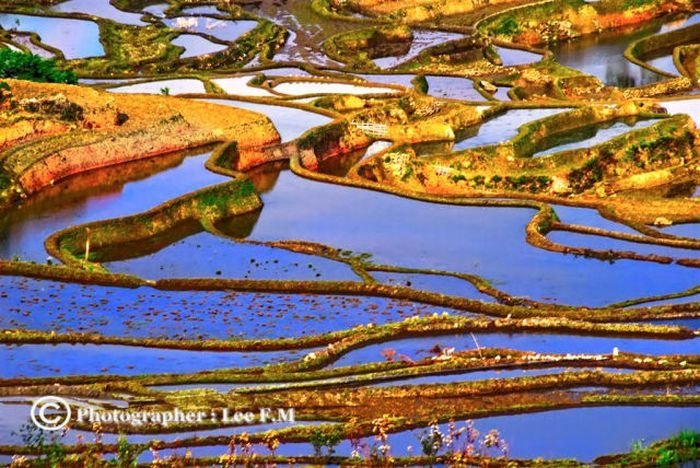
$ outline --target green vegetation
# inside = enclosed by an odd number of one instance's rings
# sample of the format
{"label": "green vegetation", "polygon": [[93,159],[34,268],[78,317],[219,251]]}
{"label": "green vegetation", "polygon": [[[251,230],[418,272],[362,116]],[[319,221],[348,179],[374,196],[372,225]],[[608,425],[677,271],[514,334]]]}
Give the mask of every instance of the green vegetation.
{"label": "green vegetation", "polygon": [[57,468],[63,465],[67,455],[63,446],[60,442],[60,433],[51,432],[47,432],[30,422],[25,423],[27,424],[22,425],[17,433],[23,441],[24,445],[40,455],[33,461],[34,466],[43,467]]}
{"label": "green vegetation", "polygon": [[[75,84],[77,83],[77,77],[72,71],[59,69],[55,60],[45,59],[35,55],[11,50],[7,48],[0,49],[0,78],[12,78],[40,82]],[[10,89],[4,87],[1,89]]]}
{"label": "green vegetation", "polygon": [[655,0],[624,0],[623,7],[624,5],[624,9],[630,9],[642,7],[650,5],[655,3]]}
{"label": "green vegetation", "polygon": [[413,34],[410,28],[403,26],[381,26],[338,34],[325,41],[323,45],[324,52],[330,57],[355,67],[372,69],[377,67],[371,60],[377,58],[395,55],[400,55],[407,52],[413,39]]}
{"label": "green vegetation", "polygon": [[171,40],[175,35],[172,30],[155,26],[139,27],[110,22],[101,22],[100,27],[100,40],[105,46],[106,56],[80,59],[70,61],[75,71],[81,75],[103,75],[127,73],[132,74],[139,70],[152,73],[164,73],[172,71],[178,62],[181,49],[171,44]]}
{"label": "green vegetation", "polygon": [[337,446],[343,440],[344,435],[341,429],[337,426],[333,426],[330,430],[322,427],[314,428],[309,438],[309,441],[313,447],[315,455],[319,457],[323,456],[323,448],[327,448],[327,456],[332,457],[335,453],[335,449]]}
{"label": "green vegetation", "polygon": [[632,449],[630,453],[620,457],[618,461],[620,466],[646,466],[669,467],[676,466],[685,462],[697,460],[700,458],[700,433],[690,430],[684,430],[669,439],[655,443],[645,447],[642,441],[637,441],[632,445]]}
{"label": "green vegetation", "polygon": [[492,32],[497,35],[510,36],[515,34],[519,32],[520,28],[517,19],[512,15],[507,15],[500,19],[492,28]]}
{"label": "green vegetation", "polygon": [[[469,420],[458,428],[454,420],[607,404],[698,405],[700,396],[677,390],[700,383],[700,359],[695,355],[648,355],[602,350],[599,355],[553,354],[480,347],[474,333],[529,333],[667,339],[697,339],[694,329],[630,322],[697,316],[697,306],[577,307],[509,295],[474,274],[383,265],[380,259],[305,240],[261,241],[242,233],[256,221],[263,204],[259,196],[277,182],[276,163],[245,174],[233,171],[248,158],[253,166],[266,158],[290,159],[291,172],[313,180],[384,191],[425,201],[537,212],[525,228],[528,243],[555,252],[616,260],[627,252],[598,251],[555,244],[551,231],[581,232],[584,227],[560,221],[552,207],[560,203],[600,210],[607,219],[628,221],[618,210],[626,193],[646,190],[644,177],[657,177],[653,190],[685,193],[644,198],[686,217],[672,222],[697,222],[698,212],[680,213],[690,201],[673,204],[698,182],[694,127],[686,116],[665,118],[655,126],[590,147],[532,159],[535,150],[582,139],[602,122],[653,114],[658,105],[632,101],[625,92],[556,63],[548,54],[537,64],[503,68],[496,47],[509,48],[504,39],[536,42],[540,38],[574,38],[584,33],[574,16],[584,11],[595,19],[618,9],[662,5],[664,0],[612,0],[601,4],[564,0],[508,10],[485,21],[483,30],[502,40],[466,33],[470,20],[449,30],[464,37],[428,45],[404,68],[416,71],[411,89],[391,95],[329,96],[315,100],[314,109],[335,119],[282,146],[276,132],[255,141],[266,148],[245,144],[240,135],[258,133],[254,124],[224,133],[219,122],[197,128],[186,114],[195,100],[109,96],[107,119],[95,120],[92,109],[57,105],[53,90],[16,96],[32,83],[17,84],[10,102],[23,112],[9,136],[22,144],[6,148],[0,170],[0,194],[24,197],[21,175],[48,155],[60,154],[68,140],[72,149],[94,143],[98,150],[69,152],[79,163],[84,154],[100,154],[99,148],[151,146],[152,129],[144,133],[139,113],[183,103],[164,136],[183,134],[194,148],[199,142],[221,141],[206,166],[232,180],[178,197],[140,214],[65,228],[45,241],[49,253],[62,264],[0,261],[3,274],[130,287],[147,286],[161,294],[192,291],[227,291],[220,309],[236,310],[236,295],[302,296],[314,302],[326,296],[376,298],[428,307],[436,312],[402,316],[402,322],[387,320],[286,337],[199,334],[182,313],[182,333],[163,335],[104,335],[85,327],[30,330],[21,327],[3,331],[0,341],[6,345],[75,343],[202,351],[303,351],[288,362],[198,372],[119,376],[106,370],[92,375],[21,377],[3,385],[7,394],[50,387],[67,396],[120,399],[129,394],[130,409],[215,408],[225,405],[299,407],[301,421],[313,424],[233,437],[223,433],[162,442],[160,427],[131,428],[154,435],[149,442],[132,446],[123,435],[102,445],[99,430],[116,435],[124,428],[110,424],[95,430],[95,441],[68,446],[30,428],[17,454],[39,454],[37,466],[135,466],[144,449],[163,450],[228,445],[230,453],[203,465],[355,464],[365,466],[585,466],[575,461],[510,460],[507,444],[495,430],[479,435]],[[249,84],[263,85],[271,60],[288,33],[266,19],[221,52],[184,59],[170,42],[178,33],[150,17],[154,24],[134,27],[98,20],[106,56],[69,62],[79,75],[97,78],[124,73],[150,79],[196,78],[206,83],[206,91],[224,93],[212,80],[229,75],[256,57],[244,74],[257,73]],[[150,279],[111,274],[100,263],[141,258],[196,233],[218,236],[240,245],[278,249],[341,263],[355,272],[353,279],[328,280],[254,279],[213,270],[218,277]],[[327,54],[345,64],[274,64],[304,69],[311,76],[278,78],[270,72],[271,82],[354,83],[363,66],[377,72],[373,57],[392,56],[410,47],[412,28],[383,25],[327,29],[317,36]],[[637,442],[628,454],[607,456],[620,466],[670,466],[699,457],[700,435],[689,431],[649,446]],[[546,108],[575,108],[522,126],[517,137],[504,136],[497,144],[452,152],[454,141],[476,134],[481,124],[502,111]],[[414,337],[434,339],[463,334],[469,350],[435,346],[424,356],[403,355],[391,348],[381,351],[384,360],[344,366],[339,359],[353,350]],[[506,101],[491,84],[512,86],[512,95],[530,102],[485,101],[472,105],[429,97],[426,74],[472,79],[485,98]],[[9,51],[3,70],[26,73],[37,81],[75,82],[75,74],[61,69],[59,62]],[[557,372],[509,378],[495,377],[405,389],[403,379],[502,369],[551,369]],[[430,275],[474,286],[484,298],[420,289],[415,278]],[[416,428],[425,429],[407,458],[393,458],[387,434]],[[590,230],[593,234],[637,242],[699,248],[695,240]],[[37,120],[52,116],[51,125],[36,143],[23,144],[25,115]],[[324,18],[359,9],[343,0],[315,0],[297,8],[323,8]],[[226,395],[205,388],[172,390],[157,385],[245,383]],[[307,454],[296,461],[275,455],[280,443],[306,443]],[[357,171],[342,179],[320,164],[346,157]],[[439,2],[420,6],[433,21],[418,26],[441,32],[442,11]],[[169,13],[216,3],[197,0],[169,0]],[[391,145],[363,160],[359,151],[379,139]],[[170,466],[201,465],[191,454],[159,463]],[[271,106],[289,102],[287,98],[256,96],[243,99]],[[100,93],[92,88],[62,87],[88,96],[74,101],[84,105]],[[685,186],[668,188],[663,177],[676,171]],[[338,445],[346,439],[353,449],[350,459],[335,455]],[[173,429],[198,430],[219,427],[215,420],[193,428],[184,422]],[[115,0],[113,5],[141,9],[143,0]],[[133,324],[151,323],[152,310],[140,317],[135,309]],[[128,124],[120,135],[105,128],[115,121]],[[299,33],[296,46],[313,48],[312,40]],[[241,8],[219,3],[217,17]],[[81,130],[77,134],[53,135],[68,126]],[[0,98],[11,89],[0,74]],[[480,17],[508,6],[487,5]],[[288,107],[310,110],[305,101],[297,100]],[[269,450],[269,457],[252,450],[253,443]],[[327,319],[330,315],[300,316],[299,320]],[[315,22],[315,17],[298,19],[303,28]],[[217,111],[208,107],[195,115],[201,118]],[[256,254],[251,267],[269,263]],[[133,111],[125,103],[144,99]],[[50,171],[42,187],[55,184]],[[317,261],[302,262],[314,271]],[[653,222],[643,221],[640,233]],[[107,138],[111,146],[96,146]]]}
{"label": "green vegetation", "polygon": [[0,190],[3,190],[9,187],[11,183],[11,179],[0,167]]}
{"label": "green vegetation", "polygon": [[143,452],[143,447],[135,445],[129,443],[125,436],[121,435],[118,440],[117,447],[117,458],[109,463],[120,468],[128,468],[137,467],[139,455]]}

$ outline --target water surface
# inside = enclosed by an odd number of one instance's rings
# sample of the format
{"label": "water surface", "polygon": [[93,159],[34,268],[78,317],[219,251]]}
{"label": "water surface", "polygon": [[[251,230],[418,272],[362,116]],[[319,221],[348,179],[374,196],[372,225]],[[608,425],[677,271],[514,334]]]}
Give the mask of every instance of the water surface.
{"label": "water surface", "polygon": [[436,76],[431,75],[426,77],[429,87],[428,94],[435,97],[439,97],[463,100],[472,101],[485,101],[486,99],[475,89],[472,81],[466,78],[458,77]]}
{"label": "water surface", "polygon": [[617,239],[613,239],[603,236],[582,234],[564,231],[555,231],[548,234],[548,238],[553,241],[565,245],[577,247],[582,247],[599,250],[633,251],[640,254],[668,256],[672,258],[696,258],[700,257],[700,250],[686,249],[670,247],[661,245],[638,243]]}
{"label": "water surface", "polygon": [[590,127],[566,134],[560,136],[561,139],[570,142],[557,145],[541,151],[534,153],[532,157],[538,157],[550,155],[558,152],[589,148],[600,144],[634,130],[638,130],[646,128],[659,122],[659,119],[649,119],[636,121],[632,123],[622,122],[607,122],[609,123]]}
{"label": "water surface", "polygon": [[500,47],[496,46],[495,48],[501,59],[503,66],[515,66],[528,64],[540,61],[542,59],[542,55],[527,51],[518,49]]}
{"label": "water surface", "polygon": [[454,33],[439,31],[421,30],[419,31],[413,31],[414,37],[409,50],[405,55],[385,57],[374,59],[373,62],[379,67],[383,69],[387,69],[395,67],[411,59],[416,57],[419,53],[428,48],[464,37],[462,35]]}
{"label": "water surface", "polygon": [[[128,289],[82,285],[12,277],[0,277],[0,328],[17,328],[42,331],[94,333],[110,336],[146,338],[200,339],[259,338],[283,338],[321,334],[371,323],[376,325],[403,320],[410,317],[442,313],[445,309],[398,300],[349,296],[232,292],[160,291],[149,288]],[[453,316],[470,314],[447,309]]]}
{"label": "water surface", "polygon": [[518,128],[526,123],[566,111],[566,109],[518,109],[508,111],[505,113],[492,118],[479,126],[476,135],[467,138],[457,142],[452,149],[458,151],[481,146],[492,145],[507,141],[515,137],[518,133]]}
{"label": "water surface", "polygon": [[330,122],[332,119],[326,116],[305,110],[295,108],[230,100],[214,99],[207,99],[208,102],[224,105],[232,106],[259,112],[266,115],[271,120],[278,131],[283,142],[290,141],[299,137],[305,132],[310,129]]}
{"label": "water surface", "polygon": [[117,8],[113,5],[110,0],[68,0],[70,1],[60,3],[51,7],[51,11],[66,13],[82,13],[107,19],[123,24],[141,26],[150,24],[141,20],[141,14],[124,11]]}
{"label": "water surface", "polygon": [[94,171],[69,179],[41,192],[26,206],[0,217],[0,258],[19,258],[44,263],[47,255],[43,243],[46,238],[55,232],[68,227],[85,223],[140,213],[174,198],[204,187],[230,179],[204,169],[204,164],[210,155],[208,151],[190,156],[185,153],[178,153]]}
{"label": "water surface", "polygon": [[590,35],[583,38],[568,42],[563,42],[552,49],[559,63],[599,78],[605,85],[626,87],[641,86],[661,81],[667,78],[663,76],[632,63],[623,56],[627,47],[636,40],[660,33],[669,32],[696,23],[699,15],[694,15],[686,19],[667,18],[621,30]]}
{"label": "water surface", "polygon": [[234,352],[195,351],[134,347],[114,345],[71,344],[43,345],[26,344],[28,345],[0,345],[0,355],[6,366],[0,370],[0,378],[39,377],[54,377],[58,376],[103,374],[122,375],[173,373],[186,373],[217,369],[258,366],[277,362],[290,361],[302,358],[308,351]]}
{"label": "water surface", "polygon": [[255,28],[259,24],[255,21],[243,20],[239,21],[225,20],[216,18],[197,16],[179,16],[174,18],[163,20],[171,29],[186,31],[191,33],[206,34],[212,36],[222,41],[229,42],[233,42],[241,36]]}
{"label": "water surface", "polygon": [[278,96],[265,89],[257,87],[249,86],[248,83],[253,79],[253,75],[247,75],[245,76],[215,79],[211,81],[219,86],[228,94],[243,96],[251,96],[278,97]]}
{"label": "water surface", "polygon": [[400,355],[404,355],[413,360],[425,359],[436,355],[431,350],[436,346],[443,348],[455,348],[455,352],[475,350],[479,347],[503,348],[543,353],[574,354],[610,354],[615,346],[622,352],[657,355],[670,354],[695,354],[700,344],[700,339],[680,340],[641,339],[633,338],[555,335],[532,333],[524,334],[489,333],[479,334],[450,335],[404,339],[371,345],[351,351],[333,363],[333,367],[339,367],[383,361],[382,350],[393,349]]}
{"label": "water surface", "polygon": [[98,24],[93,21],[62,18],[0,13],[0,25],[3,29],[37,33],[43,43],[62,51],[66,59],[75,59],[102,56],[105,52],[100,40],[100,33]]}
{"label": "water surface", "polygon": [[167,94],[172,95],[193,93],[206,93],[204,85],[200,80],[194,79],[174,79],[172,80],[162,80],[115,87],[109,89],[110,92],[124,93],[159,94]]}
{"label": "water surface", "polygon": [[196,34],[182,34],[170,42],[174,45],[185,49],[180,58],[189,58],[212,54],[226,49],[227,46],[213,42],[203,37]]}
{"label": "water surface", "polygon": [[290,95],[296,95],[335,94],[351,94],[356,95],[371,94],[398,93],[398,91],[392,88],[388,88],[367,86],[358,86],[342,83],[314,82],[285,82],[278,85],[273,89],[280,93]]}
{"label": "water surface", "polygon": [[[646,407],[601,407],[597,408],[578,408],[516,415],[481,418],[473,422],[482,435],[495,428],[509,446],[510,456],[514,458],[573,458],[589,462],[601,455],[631,451],[633,442],[641,440],[647,445],[655,441],[674,435],[684,429],[700,429],[700,408]],[[420,447],[418,436],[421,430],[398,433],[390,437],[393,454],[406,454],[406,446]],[[448,433],[447,425],[440,426],[442,433]]]}
{"label": "water surface", "polygon": [[[699,430],[700,408],[646,407],[607,407],[566,409],[544,412],[474,419],[474,425],[482,437],[492,429],[496,429],[508,445],[510,458],[534,458],[555,459],[573,458],[588,462],[599,456],[630,451],[636,441],[642,440],[645,446],[658,440],[672,436],[685,429]],[[413,455],[420,454],[420,435],[422,431],[417,429],[389,435],[390,452],[394,456],[407,456],[409,446]],[[288,443],[280,446],[276,451],[277,455],[292,456],[312,455],[313,449],[310,443]],[[228,453],[228,446],[206,446],[180,449],[176,452],[183,456],[187,449],[196,457],[217,456]],[[336,448],[336,456],[350,456],[352,449],[349,441],[343,441]],[[255,446],[254,452],[267,455],[267,449]],[[362,441],[371,447],[375,440],[371,436]],[[444,435],[448,432],[447,424],[440,424],[440,430]],[[463,427],[464,422],[458,422],[457,429]]]}
{"label": "water surface", "polygon": [[[181,239],[147,256],[130,258],[138,254],[132,251],[117,253],[117,257],[104,265],[111,271],[129,274],[151,279],[197,277],[214,277],[246,279],[350,281],[361,280],[346,264],[315,256],[296,253],[264,246],[239,243],[207,233],[200,232]],[[235,234],[246,235],[251,231],[245,229]],[[234,218],[231,223],[238,223]]]}

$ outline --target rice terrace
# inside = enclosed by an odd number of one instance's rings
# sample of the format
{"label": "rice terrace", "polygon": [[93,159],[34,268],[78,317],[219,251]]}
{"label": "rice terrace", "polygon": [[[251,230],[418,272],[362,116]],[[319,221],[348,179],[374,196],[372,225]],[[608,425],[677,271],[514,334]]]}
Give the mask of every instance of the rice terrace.
{"label": "rice terrace", "polygon": [[440,466],[445,467],[700,467],[700,129],[700,2],[695,0],[0,0],[0,467]]}

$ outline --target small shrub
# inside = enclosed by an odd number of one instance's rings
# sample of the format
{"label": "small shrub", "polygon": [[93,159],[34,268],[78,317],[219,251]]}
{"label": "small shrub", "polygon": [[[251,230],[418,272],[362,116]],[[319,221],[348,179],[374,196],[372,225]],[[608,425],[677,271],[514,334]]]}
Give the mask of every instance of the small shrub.
{"label": "small shrub", "polygon": [[315,455],[318,457],[322,456],[324,447],[327,447],[327,456],[333,456],[337,446],[343,439],[343,435],[341,432],[340,428],[336,427],[331,430],[325,430],[322,428],[315,428],[310,437],[309,441],[313,447]]}
{"label": "small shrub", "polygon": [[45,59],[35,55],[6,49],[0,49],[0,78],[11,78],[39,82],[44,82],[74,84],[78,81],[76,76],[72,71],[59,69],[55,60],[51,59]]}
{"label": "small shrub", "polygon": [[35,466],[40,466],[57,467],[64,466],[63,464],[66,459],[67,454],[59,440],[63,434],[59,432],[50,433],[43,430],[32,423],[28,422],[20,427],[17,433],[23,441],[23,445],[30,448],[33,453],[39,454],[35,460]]}
{"label": "small shrub", "polygon": [[130,444],[124,435],[120,435],[117,444],[117,458],[110,463],[119,468],[129,468],[136,467],[138,463],[138,459],[143,450],[140,446]]}
{"label": "small shrub", "polygon": [[500,23],[492,30],[494,34],[498,35],[507,36],[511,36],[517,33],[520,28],[518,23],[514,16],[509,15],[502,19]]}

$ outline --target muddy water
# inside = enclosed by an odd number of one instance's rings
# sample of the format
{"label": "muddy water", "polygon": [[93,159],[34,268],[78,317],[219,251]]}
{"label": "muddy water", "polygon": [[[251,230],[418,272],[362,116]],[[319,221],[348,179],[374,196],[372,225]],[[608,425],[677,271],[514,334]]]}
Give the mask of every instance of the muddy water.
{"label": "muddy water", "polygon": [[667,73],[671,75],[678,75],[679,72],[674,63],[672,55],[663,55],[661,56],[647,59],[646,62],[650,65],[659,70]]}
{"label": "muddy water", "polygon": [[414,32],[414,37],[409,50],[406,54],[399,56],[386,57],[375,59],[374,63],[382,69],[389,69],[395,67],[412,59],[428,48],[464,37],[460,34],[438,31],[420,30]]}
{"label": "muddy water", "polygon": [[274,0],[263,0],[248,3],[243,6],[256,15],[267,19],[286,28],[289,32],[289,36],[283,47],[275,55],[273,60],[280,62],[289,61],[305,62],[316,65],[340,65],[329,58],[321,51],[322,42],[332,35],[345,31],[366,27],[366,25],[337,21],[318,14],[311,7],[311,2],[304,0],[289,0],[282,2]]}

